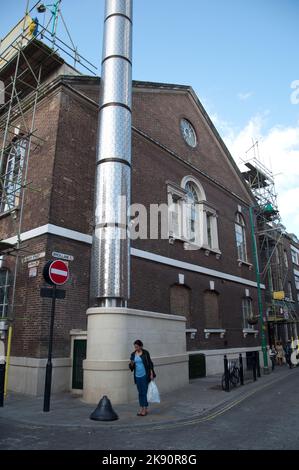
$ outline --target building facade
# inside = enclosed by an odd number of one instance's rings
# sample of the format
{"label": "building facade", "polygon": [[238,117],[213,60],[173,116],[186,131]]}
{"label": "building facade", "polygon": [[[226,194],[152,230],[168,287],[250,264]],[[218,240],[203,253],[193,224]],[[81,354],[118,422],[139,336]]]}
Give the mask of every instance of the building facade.
{"label": "building facade", "polygon": [[[159,314],[174,315],[186,318],[185,338],[187,352],[191,359],[199,354],[204,356],[206,374],[222,373],[224,353],[235,355],[262,349],[258,319],[257,287],[254,266],[249,208],[255,205],[255,200],[230,154],[191,87],[158,83],[134,82],[133,92],[132,185],[131,295],[127,308]],[[61,59],[34,40],[38,53],[30,55],[32,70],[36,69],[42,58],[46,64],[37,95],[34,111],[34,143],[27,131],[33,115],[32,93],[27,87],[22,90],[22,113],[15,112],[9,119],[10,140],[3,153],[0,222],[0,236],[2,251],[0,276],[1,282],[0,316],[9,319],[13,331],[9,378],[9,389],[34,394],[42,393],[44,384],[44,370],[47,356],[50,313],[50,300],[40,296],[40,288],[45,286],[42,271],[47,260],[67,255],[71,276],[66,288],[66,299],[57,301],[53,352],[54,358],[53,391],[64,391],[82,388],[82,361],[85,355],[86,328],[86,311],[90,306],[90,263],[93,226],[94,190],[100,79],[80,74],[65,64]],[[0,72],[0,78],[5,82],[10,74],[5,65]],[[8,120],[5,107],[1,117],[4,124]],[[159,355],[151,351],[153,357],[159,364]],[[157,341],[163,342],[162,332]],[[159,220],[158,224],[152,224],[152,220]]]}

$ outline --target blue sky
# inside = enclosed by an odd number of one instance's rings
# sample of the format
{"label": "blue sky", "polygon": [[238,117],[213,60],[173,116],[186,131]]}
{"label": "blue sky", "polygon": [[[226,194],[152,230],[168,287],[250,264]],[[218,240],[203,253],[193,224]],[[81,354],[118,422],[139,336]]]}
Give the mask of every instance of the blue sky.
{"label": "blue sky", "polygon": [[[260,142],[260,152],[263,163],[270,164],[270,156],[273,172],[278,175],[276,180],[283,220],[289,231],[299,232],[299,104],[291,104],[291,82],[299,80],[298,59],[299,29],[298,25],[299,11],[299,0],[134,0],[134,58],[133,77],[137,80],[156,81],[191,85],[209,113],[236,160],[243,156],[255,138]],[[104,0],[62,0],[62,11],[75,43],[86,57],[99,67],[102,41]],[[0,0],[0,37],[4,36],[23,14],[27,0]],[[298,202],[290,207],[290,197]]]}

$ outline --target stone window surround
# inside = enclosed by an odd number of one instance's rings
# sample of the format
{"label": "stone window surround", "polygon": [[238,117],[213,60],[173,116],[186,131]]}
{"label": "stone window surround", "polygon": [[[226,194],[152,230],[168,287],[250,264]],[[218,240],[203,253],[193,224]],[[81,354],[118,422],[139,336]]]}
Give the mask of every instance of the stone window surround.
{"label": "stone window surround", "polygon": [[254,338],[258,338],[257,337],[259,333],[259,331],[254,329],[248,328],[243,328],[242,333],[243,331],[243,337],[246,338],[248,334],[249,335],[250,335],[254,334]]}
{"label": "stone window surround", "polygon": [[[207,256],[211,253],[215,254],[217,259],[219,259],[221,255],[219,248],[217,221],[218,216],[215,208],[205,200],[200,200],[197,204],[198,208],[199,230],[199,236],[198,243],[191,242],[179,233],[175,233],[170,229],[169,234],[170,243],[174,243],[174,240],[183,241],[185,250],[204,249]],[[167,187],[168,203],[169,208],[174,203],[183,202],[187,203],[187,191],[179,185],[166,180]],[[212,247],[210,247],[208,243],[207,226],[207,217],[212,215]],[[193,178],[187,177],[183,179],[184,184],[189,180],[198,185],[197,181]],[[181,213],[181,219],[179,222],[181,226],[186,222],[182,220],[182,210]],[[170,228],[172,228],[170,218],[169,220]]]}
{"label": "stone window surround", "polygon": [[186,331],[186,334],[190,334],[190,339],[195,339],[196,334],[198,330],[193,328],[188,328],[184,331]]}
{"label": "stone window surround", "polygon": [[[246,225],[244,217],[241,211],[239,210],[240,208],[238,207],[238,210],[235,215],[235,232],[237,249],[238,257],[237,261],[239,266],[246,265],[253,266],[248,261],[247,243],[246,234]],[[237,240],[237,227],[241,228],[242,237],[243,243],[242,241],[245,258],[241,258],[239,255],[239,250]]]}
{"label": "stone window surround", "polygon": [[213,334],[219,334],[221,339],[224,338],[224,337],[226,333],[226,329],[218,328],[219,329],[210,328],[208,329],[204,329],[204,331],[205,339],[209,339],[210,335]]}

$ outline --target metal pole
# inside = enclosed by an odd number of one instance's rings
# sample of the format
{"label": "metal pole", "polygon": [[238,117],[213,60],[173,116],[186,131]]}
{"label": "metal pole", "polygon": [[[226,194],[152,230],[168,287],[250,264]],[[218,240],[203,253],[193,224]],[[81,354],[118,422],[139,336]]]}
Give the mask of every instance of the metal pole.
{"label": "metal pole", "polygon": [[259,351],[256,351],[256,363],[257,373],[257,377],[259,377],[260,379],[261,375],[260,366],[259,355]]}
{"label": "metal pole", "polygon": [[54,323],[55,311],[56,289],[56,285],[54,285],[52,291],[52,304],[51,311],[50,332],[49,337],[48,354],[48,358],[46,368],[45,384],[44,397],[44,404],[43,411],[46,412],[50,411],[50,398],[51,394],[52,372],[52,351],[53,339]]}
{"label": "metal pole", "polygon": [[244,385],[244,377],[243,364],[243,360],[241,352],[239,355],[239,361],[240,377],[240,381],[241,385]]}
{"label": "metal pole", "polygon": [[61,1],[62,0],[58,0],[54,5],[54,9],[51,11],[53,18],[52,31],[51,35],[54,36],[56,35],[57,25],[58,18],[59,8]]}
{"label": "metal pole", "polygon": [[4,403],[4,396],[5,378],[5,372],[6,366],[5,361],[4,363],[0,363],[0,407],[3,407]]}
{"label": "metal pole", "polygon": [[224,355],[224,366],[225,382],[225,391],[228,392],[229,392],[229,373],[228,362],[227,355]]}
{"label": "metal pole", "polygon": [[254,262],[256,274],[258,300],[259,318],[260,322],[261,338],[263,355],[264,369],[264,373],[269,373],[267,351],[267,345],[265,333],[265,329],[263,317],[263,309],[260,278],[259,263],[258,259],[256,239],[254,229],[253,207],[251,207],[249,208],[250,220],[251,233],[253,252]]}
{"label": "metal pole", "polygon": [[252,359],[252,365],[253,377],[253,381],[256,381],[257,380],[256,367],[256,356],[255,352],[252,352],[251,361]]}
{"label": "metal pole", "polygon": [[4,395],[6,398],[7,393],[8,383],[8,375],[10,360],[11,350],[12,332],[12,326],[9,326],[8,333],[7,349],[6,360],[5,380],[4,385]]}

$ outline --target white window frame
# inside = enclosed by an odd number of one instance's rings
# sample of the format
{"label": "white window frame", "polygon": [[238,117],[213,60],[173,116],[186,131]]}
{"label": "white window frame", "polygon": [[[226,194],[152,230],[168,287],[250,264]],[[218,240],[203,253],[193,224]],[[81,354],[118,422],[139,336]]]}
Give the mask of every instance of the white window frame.
{"label": "white window frame", "polygon": [[7,158],[2,191],[0,202],[0,213],[4,213],[8,211],[12,210],[18,207],[21,193],[23,169],[26,153],[26,149],[27,141],[21,138],[16,141],[12,142],[10,150]]}
{"label": "white window frame", "polygon": [[248,322],[247,318],[251,316],[249,315],[253,315],[253,309],[252,298],[250,297],[243,297],[242,302],[242,308],[243,324],[243,328],[247,330],[253,329],[252,330],[256,329],[255,328],[255,325],[250,325]]}
{"label": "white window frame", "polygon": [[8,309],[8,293],[10,285],[9,284],[9,270],[7,269],[0,269],[0,275],[2,279],[2,274],[5,273],[4,280],[4,284],[0,284],[0,290],[4,289],[3,302],[4,303],[0,303],[0,320],[2,317],[2,319],[7,317]]}
{"label": "white window frame", "polygon": [[[246,225],[245,220],[243,216],[240,212],[237,212],[235,218],[235,236],[237,251],[238,257],[238,261],[245,262],[243,263],[248,263],[247,243],[246,236]],[[238,245],[237,230],[241,229],[242,239],[242,244]],[[241,251],[240,246],[244,246],[242,250]]]}
{"label": "white window frame", "polygon": [[186,192],[182,190],[182,188],[172,183],[168,182],[167,186],[168,200],[168,231],[169,239],[176,239],[185,241],[183,237],[183,229],[182,231],[183,223],[183,205],[186,200]]}
{"label": "white window frame", "polygon": [[[203,228],[202,232],[203,234],[203,247],[207,250],[215,252],[220,254],[218,232],[218,218],[217,211],[205,202],[200,203],[200,209],[202,214]],[[210,237],[210,241],[208,235],[209,223],[210,220],[210,231],[211,229]]]}
{"label": "white window frame", "polygon": [[298,256],[297,251],[296,251],[292,248],[291,247],[291,252],[292,262],[297,265],[298,265]]}
{"label": "white window frame", "polygon": [[[180,186],[168,181],[167,186],[169,214],[168,224],[169,239],[173,240],[177,239],[185,242],[185,249],[201,248],[213,252],[220,256],[218,233],[218,217],[216,209],[210,206],[206,201],[206,196],[202,186],[193,176],[187,176],[183,178]],[[194,240],[189,228],[190,222],[190,201],[186,187],[186,183],[192,183],[197,193],[197,202],[195,202],[195,218],[196,222],[194,236]],[[211,226],[211,242],[209,245],[208,234],[208,218],[210,218]]]}
{"label": "white window frame", "polygon": [[[194,246],[201,247],[203,243],[202,239],[203,235],[202,228],[202,223],[199,205],[200,197],[200,190],[198,186],[194,180],[187,180],[185,184],[184,190],[186,191],[186,201],[183,205],[183,235],[187,242]],[[191,185],[195,193],[195,197],[190,197],[190,192],[186,187],[188,184]]]}

